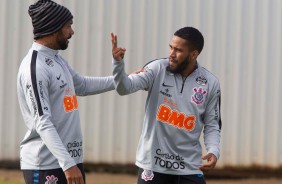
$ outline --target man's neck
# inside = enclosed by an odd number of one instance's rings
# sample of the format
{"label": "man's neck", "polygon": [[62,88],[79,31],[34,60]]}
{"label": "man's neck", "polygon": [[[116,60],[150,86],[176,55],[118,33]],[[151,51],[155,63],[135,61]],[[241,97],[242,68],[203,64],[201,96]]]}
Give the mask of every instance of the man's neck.
{"label": "man's neck", "polygon": [[49,48],[54,50],[58,50],[53,41],[47,37],[43,37],[45,38],[41,38],[35,41],[37,43]]}
{"label": "man's neck", "polygon": [[186,69],[181,72],[181,75],[184,77],[188,77],[193,71],[197,69],[197,61],[195,60],[193,61],[187,65]]}

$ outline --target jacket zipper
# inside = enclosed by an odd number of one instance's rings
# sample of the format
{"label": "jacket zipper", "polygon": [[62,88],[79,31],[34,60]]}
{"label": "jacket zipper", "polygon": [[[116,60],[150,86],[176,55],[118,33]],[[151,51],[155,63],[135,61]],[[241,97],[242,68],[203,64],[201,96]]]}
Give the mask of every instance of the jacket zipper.
{"label": "jacket zipper", "polygon": [[182,77],[182,82],[183,80],[181,91],[180,93],[184,92],[183,91],[184,85],[186,80],[188,76],[186,77]]}

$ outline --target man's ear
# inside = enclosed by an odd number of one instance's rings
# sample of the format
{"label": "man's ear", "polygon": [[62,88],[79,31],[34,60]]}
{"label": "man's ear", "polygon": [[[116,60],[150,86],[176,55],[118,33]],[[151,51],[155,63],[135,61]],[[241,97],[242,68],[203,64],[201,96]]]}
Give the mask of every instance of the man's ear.
{"label": "man's ear", "polygon": [[198,50],[194,50],[192,53],[192,56],[193,60],[197,58],[199,54],[200,54]]}

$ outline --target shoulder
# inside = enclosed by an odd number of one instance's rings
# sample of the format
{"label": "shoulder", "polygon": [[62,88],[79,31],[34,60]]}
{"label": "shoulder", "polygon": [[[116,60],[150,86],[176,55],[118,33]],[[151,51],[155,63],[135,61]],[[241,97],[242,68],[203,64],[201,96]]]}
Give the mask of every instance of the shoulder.
{"label": "shoulder", "polygon": [[197,78],[198,82],[205,82],[205,81],[210,84],[219,84],[219,79],[211,72],[207,69],[201,66],[199,68],[199,74]]}
{"label": "shoulder", "polygon": [[21,63],[21,65],[26,65],[30,66],[30,65],[42,68],[47,67],[53,67],[54,65],[54,59],[49,57],[45,55],[39,51],[32,49],[30,49],[26,56],[23,59]]}
{"label": "shoulder", "polygon": [[39,51],[35,50],[30,50],[29,53],[25,59],[24,58],[26,67],[28,67],[31,73],[31,75],[42,76],[47,76],[51,75],[50,72],[56,67],[56,63],[54,59],[55,58],[52,58]]}
{"label": "shoulder", "polygon": [[158,66],[164,66],[166,67],[168,63],[168,58],[162,58],[158,59],[152,60],[147,63],[142,67],[144,68],[150,68]]}
{"label": "shoulder", "polygon": [[198,85],[207,86],[207,88],[210,92],[218,94],[220,94],[220,83],[218,78],[211,72],[205,68],[200,66],[199,65],[198,71],[196,77],[196,82]]}

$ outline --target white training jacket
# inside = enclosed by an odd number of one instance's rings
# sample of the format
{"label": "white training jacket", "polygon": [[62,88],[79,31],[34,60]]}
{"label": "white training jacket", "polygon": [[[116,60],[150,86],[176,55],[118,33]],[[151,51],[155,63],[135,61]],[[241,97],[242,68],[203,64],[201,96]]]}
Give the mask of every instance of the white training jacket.
{"label": "white training jacket", "polygon": [[80,124],[80,120],[76,95],[81,96],[97,94],[114,89],[113,77],[88,77],[82,76],[74,71],[57,51],[34,42],[30,50],[23,60],[19,68],[17,80],[17,92],[20,107],[24,121],[28,129],[21,143],[20,150],[21,169],[42,170],[59,168],[61,167],[64,171],[69,168],[77,164],[82,163],[83,159],[83,142]]}
{"label": "white training jacket", "polygon": [[220,113],[220,87],[218,79],[212,74],[198,64],[197,69],[190,74],[187,78],[183,78],[180,74],[172,74],[166,70],[169,60],[166,58],[153,61],[146,65],[144,72],[127,76],[124,70],[124,61],[117,61],[113,60],[113,72],[116,88],[120,95],[126,95],[137,91],[146,89],[148,92],[145,108],[145,114],[143,128],[137,149],[136,160],[136,165],[141,168],[161,173],[177,175],[203,174],[199,167],[202,163],[202,148],[199,140],[202,130],[204,134],[204,142],[208,153],[212,153],[219,159],[220,145],[221,120]]}

